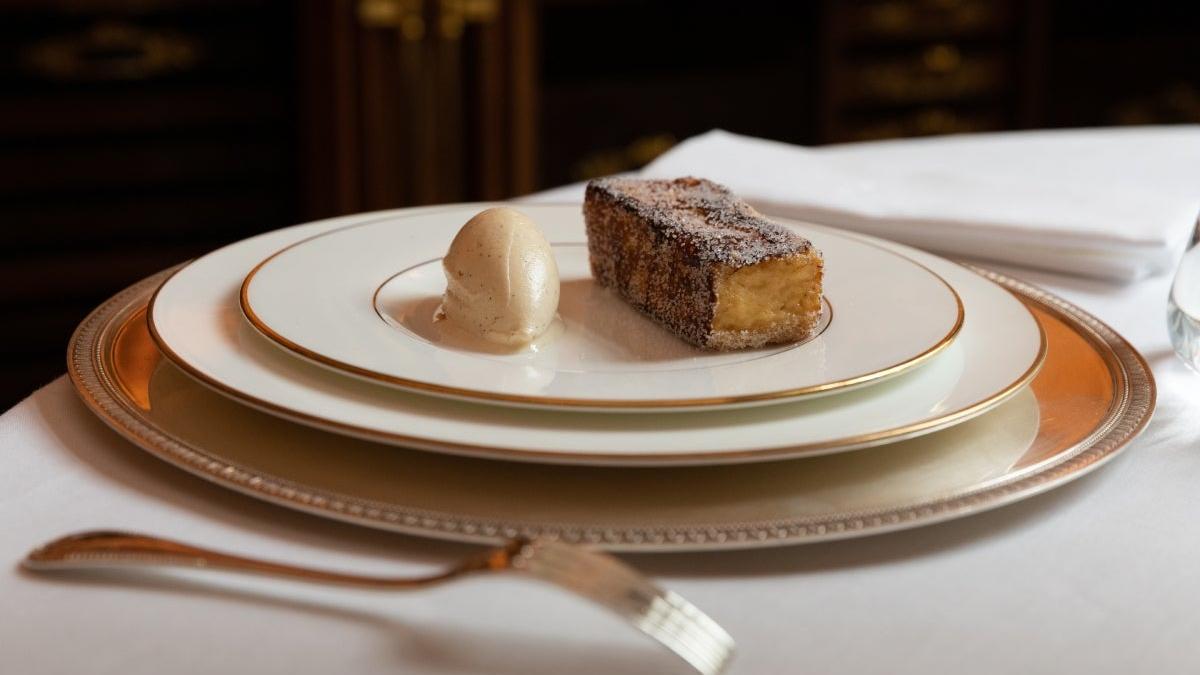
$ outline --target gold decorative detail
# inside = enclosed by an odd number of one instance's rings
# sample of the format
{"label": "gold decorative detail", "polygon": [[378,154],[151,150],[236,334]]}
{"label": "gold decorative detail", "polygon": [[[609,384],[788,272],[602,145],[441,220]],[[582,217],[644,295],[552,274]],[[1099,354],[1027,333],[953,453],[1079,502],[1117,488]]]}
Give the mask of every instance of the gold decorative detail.
{"label": "gold decorative detail", "polygon": [[988,0],[885,0],[850,9],[854,20],[851,25],[852,32],[863,34],[893,37],[909,37],[918,35],[941,34],[953,35],[973,32],[994,25],[998,17],[996,3]]}
{"label": "gold decorative detail", "polygon": [[500,14],[500,0],[437,0],[428,8],[426,0],[359,0],[358,15],[362,25],[372,28],[393,28],[398,30],[405,41],[414,42],[423,40],[427,33],[426,19],[427,13],[433,13],[437,35],[448,41],[460,40],[468,24],[485,24],[493,22]]}
{"label": "gold decorative detail", "polygon": [[1002,120],[998,115],[991,113],[961,113],[953,109],[939,106],[919,109],[911,113],[847,127],[838,134],[838,140],[864,141],[890,138],[987,131],[1002,127]]}
{"label": "gold decorative detail", "polygon": [[664,133],[639,137],[623,148],[601,150],[588,155],[576,162],[571,171],[575,179],[584,180],[637,169],[647,164],[677,144],[677,139],[671,134]]}
{"label": "gold decorative detail", "polygon": [[199,61],[202,50],[195,40],[174,32],[144,28],[125,22],[101,21],[80,34],[49,38],[24,48],[21,59],[26,69],[51,79],[81,81],[141,80],[190,69]]}
{"label": "gold decorative detail", "polygon": [[1176,82],[1149,96],[1141,97],[1123,102],[1114,107],[1109,116],[1115,123],[1125,125],[1138,125],[1188,123],[1195,124],[1200,122],[1200,91],[1192,84],[1185,82]]}
{"label": "gold decorative detail", "polygon": [[955,45],[939,44],[928,47],[912,58],[892,59],[870,62],[857,67],[851,73],[850,92],[851,98],[895,102],[908,102],[926,100],[951,99],[987,93],[1002,85],[1004,77],[1003,59],[996,55],[965,56]]}
{"label": "gold decorative detail", "polygon": [[358,15],[361,25],[370,28],[393,28],[398,29],[404,41],[413,42],[422,40],[426,34],[423,0],[360,0],[358,7]]}
{"label": "gold decorative detail", "polygon": [[943,74],[952,72],[960,67],[962,63],[962,55],[958,48],[949,44],[938,44],[926,48],[922,54],[922,61],[928,71],[935,73]]}
{"label": "gold decorative detail", "polygon": [[496,19],[499,14],[500,9],[498,0],[439,0],[439,21],[441,36],[448,40],[454,41],[460,39],[467,23],[483,24],[490,23]]}

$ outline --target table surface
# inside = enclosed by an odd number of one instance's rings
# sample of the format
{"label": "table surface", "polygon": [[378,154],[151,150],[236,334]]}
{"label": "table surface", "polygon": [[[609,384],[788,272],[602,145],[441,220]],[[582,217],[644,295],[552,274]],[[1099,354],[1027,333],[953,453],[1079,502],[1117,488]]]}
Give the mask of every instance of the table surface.
{"label": "table surface", "polygon": [[[16,563],[31,547],[57,535],[82,529],[115,528],[165,535],[254,555],[334,568],[392,574],[429,571],[476,548],[369,530],[286,510],[217,487],[158,461],[118,437],[85,409],[62,377],[0,417],[0,558],[7,566],[0,574],[0,673],[548,673],[687,673],[681,662],[603,612],[552,588],[511,576],[483,577],[411,594],[317,588],[270,580],[180,572],[109,573],[53,578],[26,574]],[[1200,673],[1200,612],[1200,488],[1200,381],[1172,353],[1164,319],[1169,276],[1125,286],[1014,269],[1002,270],[1059,294],[1107,321],[1142,351],[1158,379],[1159,409],[1145,434],[1105,468],[1053,492],[968,519],[870,538],[759,551],[625,556],[626,560],[707,611],[732,633],[741,646],[732,673]]]}

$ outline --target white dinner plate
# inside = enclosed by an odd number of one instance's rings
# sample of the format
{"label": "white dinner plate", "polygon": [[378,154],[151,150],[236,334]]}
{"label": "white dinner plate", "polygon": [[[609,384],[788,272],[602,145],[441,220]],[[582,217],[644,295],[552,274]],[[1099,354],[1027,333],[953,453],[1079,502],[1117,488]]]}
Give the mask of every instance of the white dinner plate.
{"label": "white dinner plate", "polygon": [[[956,289],[966,309],[960,336],[938,357],[910,372],[873,386],[825,397],[770,406],[701,412],[650,414],[601,414],[513,408],[433,398],[344,376],[291,356],[244,322],[239,304],[239,288],[248,271],[272,252],[316,234],[382,217],[371,214],[334,219],[280,230],[238,242],[191,262],[163,284],[150,305],[149,327],[162,352],[198,380],[234,398],[272,413],[325,429],[414,448],[485,457],[559,463],[654,465],[742,462],[837,452],[913,437],[966,420],[1006,400],[1034,376],[1045,354],[1045,335],[1026,307],[1006,290],[959,265],[910,248],[869,238],[863,240],[896,250],[935,271]],[[551,207],[568,214],[578,207]]]}
{"label": "white dinner plate", "polygon": [[475,205],[401,216],[388,216],[306,239],[272,255],[247,276],[240,299],[246,316],[265,336],[297,355],[340,372],[427,394],[514,406],[635,412],[761,405],[840,391],[880,381],[921,364],[950,345],[963,323],[963,306],[952,288],[929,269],[890,249],[823,229],[801,225],[794,228],[822,251],[825,261],[823,318],[814,337],[802,342],[724,353],[690,346],[592,280],[581,209],[552,206],[521,206],[551,241],[562,284],[558,318],[534,346],[508,353],[464,345],[435,318],[446,285],[441,258],[459,228],[480,210]]}

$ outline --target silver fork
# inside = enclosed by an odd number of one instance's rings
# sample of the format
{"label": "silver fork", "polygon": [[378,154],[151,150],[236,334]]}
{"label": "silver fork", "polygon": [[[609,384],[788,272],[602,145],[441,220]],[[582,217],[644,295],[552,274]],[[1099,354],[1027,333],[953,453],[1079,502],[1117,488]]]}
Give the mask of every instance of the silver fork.
{"label": "silver fork", "polygon": [[389,590],[412,590],[446,582],[474,573],[515,571],[540,579],[592,600],[609,609],[675,653],[701,674],[714,675],[725,671],[735,647],[732,638],[717,623],[679,595],[656,586],[631,567],[609,555],[552,540],[513,539],[502,546],[477,553],[442,572],[422,577],[375,577],[319,570],[233,555],[147,535],[109,531],[91,531],[61,537],[30,552],[22,563],[25,568],[36,571],[51,571],[139,566],[170,566],[262,574],[310,582]]}

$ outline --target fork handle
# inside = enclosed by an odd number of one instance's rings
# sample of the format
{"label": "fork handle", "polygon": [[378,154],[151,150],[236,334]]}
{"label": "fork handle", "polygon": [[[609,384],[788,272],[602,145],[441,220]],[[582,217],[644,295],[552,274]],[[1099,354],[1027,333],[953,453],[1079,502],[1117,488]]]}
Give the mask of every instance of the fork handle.
{"label": "fork handle", "polygon": [[414,589],[444,582],[472,572],[510,570],[523,572],[601,604],[674,652],[700,673],[710,675],[723,672],[735,648],[732,638],[715,622],[681,597],[656,587],[631,568],[613,558],[549,540],[535,541],[517,538],[498,548],[486,550],[439,574],[422,577],[374,577],[318,570],[224,553],[153,536],[115,531],[89,531],[58,538],[29,553],[22,563],[26,569],[41,571],[157,566],[166,566],[260,574],[317,583],[387,590]]}
{"label": "fork handle", "polygon": [[504,548],[488,551],[444,572],[423,577],[403,578],[375,577],[312,569],[281,563],[254,559],[220,552],[153,536],[115,531],[88,531],[56,539],[31,552],[23,561],[24,568],[40,571],[112,568],[139,566],[170,566],[257,574],[294,579],[314,583],[381,589],[402,589],[419,588],[446,581],[470,572],[507,568],[507,556],[518,541]]}

